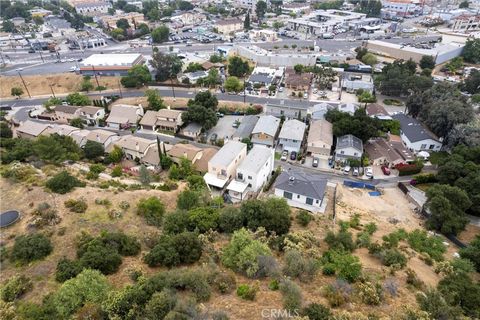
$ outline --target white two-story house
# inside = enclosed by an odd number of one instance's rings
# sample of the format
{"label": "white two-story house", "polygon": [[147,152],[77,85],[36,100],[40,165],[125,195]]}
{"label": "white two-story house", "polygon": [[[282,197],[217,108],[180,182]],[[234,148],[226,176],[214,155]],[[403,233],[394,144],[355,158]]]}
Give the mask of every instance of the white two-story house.
{"label": "white two-story house", "polygon": [[306,127],[305,123],[295,119],[285,121],[279,134],[279,144],[282,148],[284,150],[291,152],[299,152],[303,141]]}
{"label": "white two-story house", "polygon": [[248,192],[258,192],[269,179],[274,169],[274,149],[266,147],[267,146],[254,145],[246,157],[237,168],[235,179],[231,181],[227,187],[227,189],[233,202],[244,200]]}
{"label": "white two-story house", "polygon": [[392,119],[400,121],[401,129],[400,131],[402,140],[405,143],[406,147],[416,152],[425,151],[440,151],[442,145],[442,141],[433,133],[421,123],[417,120],[402,113],[397,113],[399,114],[392,115]]}
{"label": "white two-story house", "polygon": [[350,134],[348,134],[337,138],[335,153],[335,159],[339,161],[346,161],[350,159],[359,160],[361,159],[363,152],[363,145],[362,140]]}
{"label": "white two-story house", "polygon": [[302,172],[285,171],[276,179],[275,186],[275,196],[286,199],[287,203],[291,206],[307,210],[316,213],[321,212],[321,213],[325,212],[326,204],[324,197],[327,184],[327,179],[317,174],[306,174]]}
{"label": "white two-story house", "polygon": [[247,145],[237,141],[229,141],[208,161],[208,171],[204,176],[205,183],[212,188],[223,189],[232,178],[235,177],[236,171],[241,162],[245,159],[247,152]]}
{"label": "white two-story house", "polygon": [[99,120],[99,119],[103,119],[105,116],[105,109],[100,107],[92,106],[84,106],[80,108],[79,108],[77,112],[78,116],[82,119],[88,124],[86,125],[97,125]]}

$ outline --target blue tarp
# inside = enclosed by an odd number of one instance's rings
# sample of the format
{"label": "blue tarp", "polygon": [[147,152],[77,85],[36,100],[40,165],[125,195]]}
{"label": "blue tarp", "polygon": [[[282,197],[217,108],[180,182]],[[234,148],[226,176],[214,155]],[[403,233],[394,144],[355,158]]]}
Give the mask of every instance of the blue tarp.
{"label": "blue tarp", "polygon": [[355,188],[364,188],[372,190],[374,190],[376,189],[374,185],[369,184],[359,181],[344,180],[344,185]]}
{"label": "blue tarp", "polygon": [[373,196],[379,196],[382,194],[378,191],[373,191],[368,193],[370,194],[368,195]]}

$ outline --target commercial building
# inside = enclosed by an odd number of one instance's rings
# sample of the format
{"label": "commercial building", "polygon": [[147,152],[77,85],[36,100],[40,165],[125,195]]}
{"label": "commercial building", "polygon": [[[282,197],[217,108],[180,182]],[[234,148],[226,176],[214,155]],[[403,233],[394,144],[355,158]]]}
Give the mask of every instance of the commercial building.
{"label": "commercial building", "polygon": [[218,33],[225,35],[229,35],[239,31],[243,30],[243,20],[242,20],[238,18],[231,18],[233,19],[228,19],[216,21],[215,26],[217,29]]}
{"label": "commercial building", "polygon": [[290,15],[293,14],[298,15],[302,13],[308,13],[310,10],[310,4],[306,2],[304,3],[293,2],[291,3],[286,3],[281,6],[282,13]]}
{"label": "commercial building", "polygon": [[293,67],[297,64],[300,64],[308,66],[312,66],[316,64],[317,60],[317,54],[313,53],[299,53],[295,51],[282,53],[274,53],[255,45],[239,44],[235,44],[233,48],[234,52],[239,55],[253,61],[259,65],[267,65],[273,67]]}
{"label": "commercial building", "polygon": [[105,15],[100,17],[99,20],[104,27],[108,29],[113,29],[117,28],[117,22],[121,19],[126,19],[129,23],[132,28],[134,28],[140,24],[145,22],[144,16],[142,13],[134,12],[130,12],[128,13],[116,14],[112,16],[110,15]]}
{"label": "commercial building", "polygon": [[80,1],[75,1],[74,7],[77,13],[82,15],[91,16],[98,16],[106,14],[111,7],[112,9],[112,7],[111,3],[107,1],[95,0],[84,0]]}
{"label": "commercial building", "polygon": [[382,0],[382,17],[388,18],[397,17],[404,17],[420,15],[423,10],[423,4],[424,0]]}
{"label": "commercial building", "polygon": [[451,23],[450,27],[453,31],[460,32],[464,32],[479,31],[480,29],[480,16],[478,15],[461,15],[452,20]]}
{"label": "commercial building", "polygon": [[121,76],[125,76],[132,67],[138,65],[142,65],[145,61],[143,54],[133,53],[131,54],[94,54],[84,60],[80,64],[80,73],[83,75],[92,75]]}
{"label": "commercial building", "polygon": [[436,65],[441,64],[461,55],[465,44],[455,42],[443,43],[437,43],[429,47],[424,47],[409,45],[397,44],[379,40],[370,40],[367,44],[367,49],[372,52],[391,57],[395,59],[400,59],[407,60],[411,59],[416,62],[419,63],[423,56],[432,56],[435,60]]}

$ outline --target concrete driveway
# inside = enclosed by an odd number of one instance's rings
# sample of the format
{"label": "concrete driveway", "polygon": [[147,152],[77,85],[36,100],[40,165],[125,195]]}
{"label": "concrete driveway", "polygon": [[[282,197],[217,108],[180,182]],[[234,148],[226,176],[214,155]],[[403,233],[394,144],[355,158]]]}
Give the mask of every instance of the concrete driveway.
{"label": "concrete driveway", "polygon": [[238,116],[226,115],[222,118],[219,118],[217,125],[213,128],[208,131],[208,135],[207,138],[209,142],[211,137],[214,133],[217,134],[217,139],[231,139],[232,136],[236,130],[233,126],[236,120],[242,121],[243,116]]}
{"label": "concrete driveway", "polygon": [[308,167],[313,169],[322,170],[333,170],[329,167],[328,163],[328,159],[320,158],[319,157],[319,162],[318,167],[313,167],[312,165],[313,161],[313,157],[312,156],[308,156],[305,158],[305,162],[303,165],[304,167]]}

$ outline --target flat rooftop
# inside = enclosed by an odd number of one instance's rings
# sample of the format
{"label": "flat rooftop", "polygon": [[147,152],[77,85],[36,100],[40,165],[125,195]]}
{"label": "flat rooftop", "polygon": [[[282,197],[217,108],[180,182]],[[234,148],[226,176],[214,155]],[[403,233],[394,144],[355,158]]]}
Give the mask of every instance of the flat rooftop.
{"label": "flat rooftop", "polygon": [[129,66],[134,64],[138,59],[142,58],[142,55],[138,53],[131,54],[94,54],[90,56],[81,62],[82,66],[88,67],[92,65],[97,66]]}

